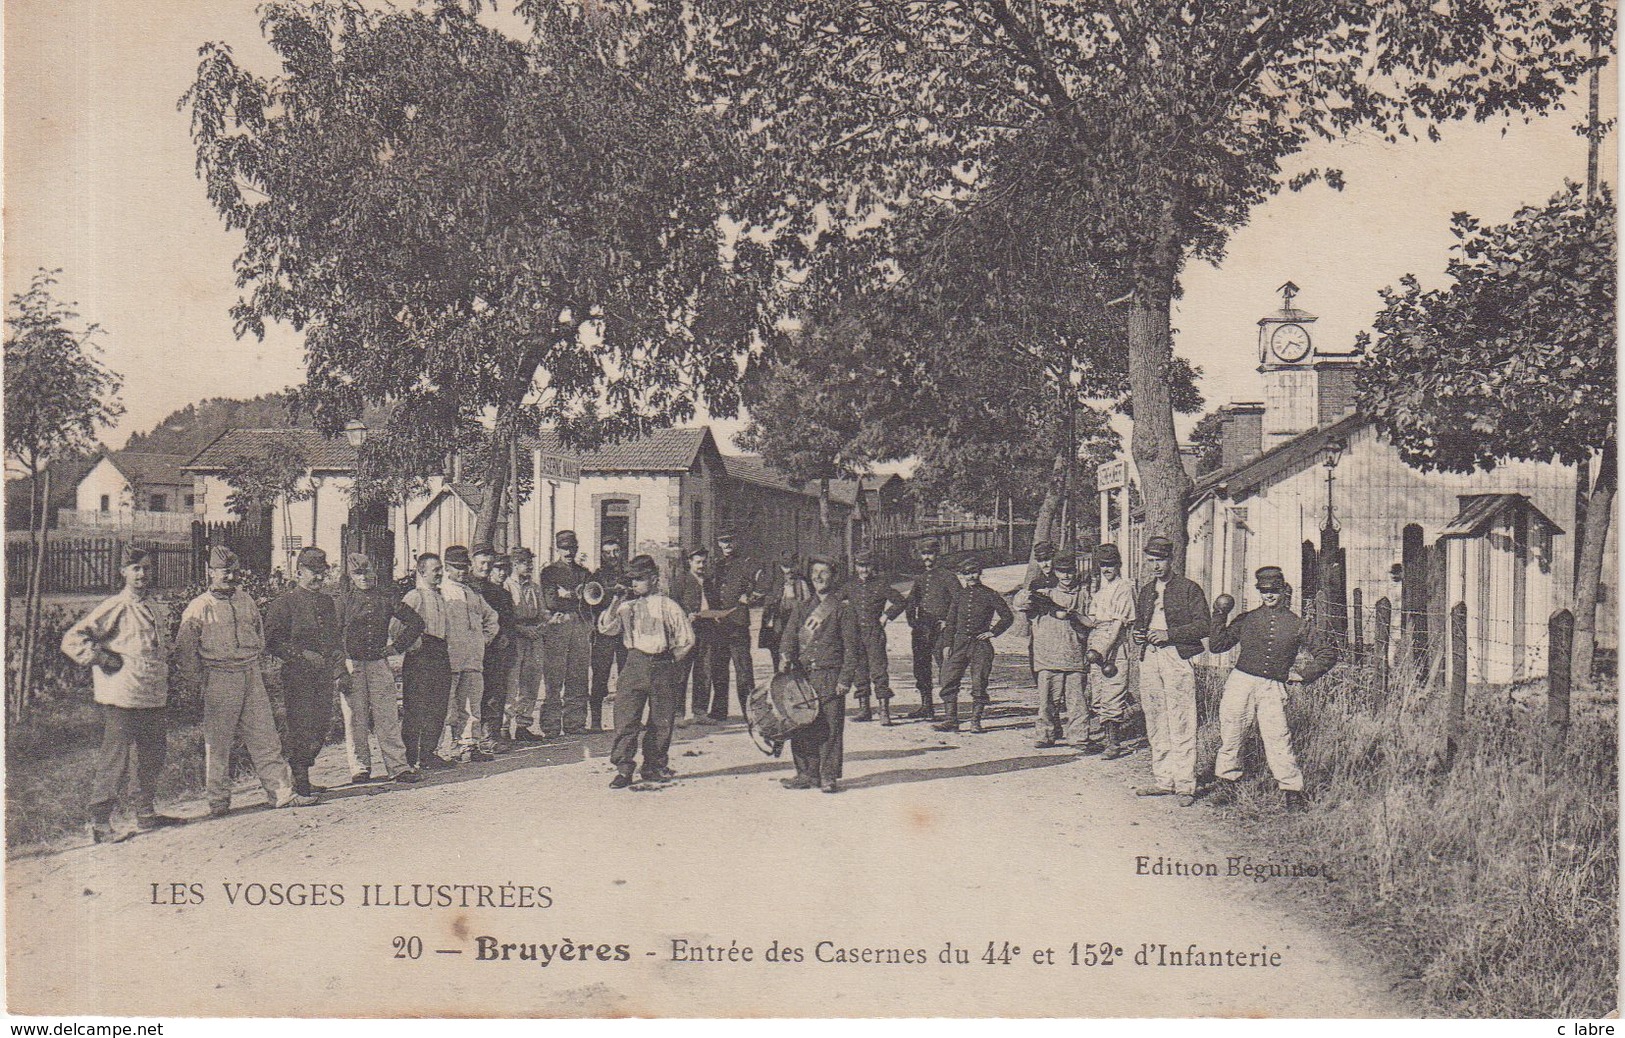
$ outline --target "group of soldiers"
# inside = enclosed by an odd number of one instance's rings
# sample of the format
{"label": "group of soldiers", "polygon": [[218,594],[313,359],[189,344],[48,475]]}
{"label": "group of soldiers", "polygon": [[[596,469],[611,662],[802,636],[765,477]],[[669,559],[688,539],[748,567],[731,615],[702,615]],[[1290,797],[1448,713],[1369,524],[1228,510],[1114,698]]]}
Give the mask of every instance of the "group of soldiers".
{"label": "group of soldiers", "polygon": [[[581,564],[577,536],[567,529],[555,537],[553,559],[537,573],[532,550],[456,546],[419,556],[406,585],[388,585],[365,554],[346,558],[347,580],[334,592],[326,552],[312,546],[297,553],[295,582],[261,609],[243,588],[240,561],[227,547],[210,550],[207,589],[185,606],[172,647],[168,619],[152,598],[147,553],[132,546],[123,558],[124,587],[66,632],[62,651],[92,669],[94,695],[104,714],[104,738],[89,806],[91,835],[97,843],[125,838],[111,820],[125,793],[139,831],[180,821],[155,811],[155,785],[164,765],[170,673],[203,695],[206,790],[211,815],[231,810],[231,749],[240,738],[270,805],[313,806],[324,791],[309,775],[328,734],[337,684],[352,784],[421,782],[423,771],[491,760],[516,745],[600,730],[614,672],[613,788],[628,788],[638,773],[649,783],[673,779],[668,757],[675,726],[729,721],[731,676],[743,713],[756,695],[750,614],[761,608],[756,648],[767,648],[774,671],[804,674],[818,697],[818,717],[790,738],[796,770],[785,787],[840,792],[847,695],[858,701],[853,721],[893,723],[886,625],[907,617],[919,706],[905,716],[949,733],[961,731],[960,698],[969,681],[969,732],[982,733],[995,640],[1024,612],[1030,624],[1030,665],[1038,684],[1037,747],[1065,745],[1113,759],[1123,756],[1130,651],[1135,655],[1154,780],[1140,795],[1196,798],[1195,655],[1242,647],[1221,699],[1217,800],[1225,800],[1241,775],[1240,740],[1256,719],[1271,769],[1290,806],[1301,802],[1303,785],[1284,718],[1287,684],[1318,678],[1337,658],[1288,607],[1290,592],[1277,566],[1257,571],[1262,605],[1230,621],[1233,600],[1221,594],[1210,611],[1201,587],[1172,571],[1173,544],[1155,535],[1144,544],[1146,582],[1131,589],[1114,544],[1095,547],[1087,583],[1077,554],[1040,542],[1013,604],[981,582],[982,562],[966,554],[947,567],[936,539],[918,545],[921,573],[911,581],[891,581],[871,553],[859,552],[844,583],[833,558],[784,556],[763,568],[737,551],[737,536],[724,530],[716,554],[694,547],[667,590],[651,555],[624,561],[620,543],[605,541],[596,573]],[[279,736],[260,666],[267,655],[280,662],[286,736]],[[1314,654],[1301,671],[1295,661],[1306,644]],[[374,740],[385,774],[374,775]]]}

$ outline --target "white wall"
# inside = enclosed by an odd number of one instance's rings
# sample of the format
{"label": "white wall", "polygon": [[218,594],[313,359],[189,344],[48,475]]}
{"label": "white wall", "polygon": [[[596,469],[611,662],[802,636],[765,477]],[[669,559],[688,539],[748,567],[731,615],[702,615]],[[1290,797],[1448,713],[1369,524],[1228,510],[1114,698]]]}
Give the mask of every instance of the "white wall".
{"label": "white wall", "polygon": [[128,482],[108,458],[102,457],[79,483],[76,492],[76,508],[81,511],[100,511],[100,497],[106,495],[109,500],[109,511],[113,513],[135,510],[137,503],[129,497],[130,489]]}

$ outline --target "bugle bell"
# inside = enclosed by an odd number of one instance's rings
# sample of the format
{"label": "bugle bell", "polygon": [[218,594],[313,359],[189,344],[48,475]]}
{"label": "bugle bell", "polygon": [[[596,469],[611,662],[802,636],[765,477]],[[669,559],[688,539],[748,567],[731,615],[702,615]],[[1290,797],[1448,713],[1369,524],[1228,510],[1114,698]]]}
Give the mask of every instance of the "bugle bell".
{"label": "bugle bell", "polygon": [[604,586],[599,581],[586,581],[580,586],[580,597],[586,605],[595,607],[603,603],[606,598],[606,592]]}

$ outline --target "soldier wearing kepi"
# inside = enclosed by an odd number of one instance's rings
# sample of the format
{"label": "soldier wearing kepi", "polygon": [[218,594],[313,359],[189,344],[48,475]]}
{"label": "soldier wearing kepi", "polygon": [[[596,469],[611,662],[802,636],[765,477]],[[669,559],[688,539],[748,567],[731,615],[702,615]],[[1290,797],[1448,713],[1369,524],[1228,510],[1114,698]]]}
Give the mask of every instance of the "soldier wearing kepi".
{"label": "soldier wearing kepi", "polygon": [[[1287,606],[1290,588],[1280,567],[1268,566],[1256,571],[1256,586],[1263,604],[1228,621],[1235,600],[1222,594],[1214,602],[1209,648],[1215,654],[1241,645],[1240,655],[1224,686],[1219,711],[1221,743],[1216,760],[1217,785],[1211,799],[1216,805],[1231,802],[1236,784],[1244,777],[1240,748],[1248,730],[1256,722],[1269,766],[1289,810],[1304,807],[1304,782],[1291,743],[1284,707],[1289,682],[1312,683],[1333,667],[1338,655],[1335,645],[1315,637],[1313,630]],[[1301,646],[1310,645],[1313,656],[1300,673],[1294,665]]]}
{"label": "soldier wearing kepi", "polygon": [[941,692],[945,710],[945,720],[933,726],[937,731],[958,732],[960,726],[958,700],[960,690],[967,673],[971,680],[972,706],[971,732],[983,733],[982,719],[989,697],[987,689],[994,654],[992,640],[1013,625],[1014,613],[1001,595],[981,583],[982,565],[975,556],[966,556],[957,566],[959,587],[951,600],[943,632],[945,659]]}
{"label": "soldier wearing kepi", "polygon": [[481,714],[484,691],[484,664],[486,648],[499,632],[498,616],[482,595],[478,586],[484,576],[475,572],[475,559],[465,546],[456,545],[446,548],[444,560],[449,579],[442,582],[441,596],[446,608],[448,661],[452,673],[448,736],[445,740],[447,754],[458,756],[464,763],[490,761],[494,756],[483,746]]}
{"label": "soldier wearing kepi", "polygon": [[184,681],[203,692],[206,791],[213,817],[229,813],[232,788],[229,762],[233,744],[240,733],[255,771],[270,803],[277,808],[310,806],[319,802],[315,796],[297,793],[275,726],[271,703],[260,672],[265,642],[263,619],[253,599],[239,588],[240,574],[237,555],[226,547],[212,547],[208,562],[209,590],[195,598],[184,610],[177,637],[175,663]]}
{"label": "soldier wearing kepi", "polygon": [[1091,625],[1087,648],[1089,667],[1085,685],[1090,701],[1093,725],[1099,725],[1099,732],[1088,732],[1088,741],[1081,748],[1086,754],[1102,748],[1105,759],[1117,759],[1128,752],[1122,745],[1123,727],[1127,704],[1128,667],[1124,645],[1135,617],[1134,593],[1127,579],[1122,576],[1122,557],[1116,544],[1107,543],[1096,546],[1095,559],[1099,582],[1090,598],[1089,617]]}
{"label": "soldier wearing kepi", "polygon": [[123,590],[99,604],[65,633],[60,648],[73,662],[92,667],[93,696],[103,718],[103,736],[89,806],[91,836],[95,843],[116,842],[130,834],[114,832],[111,819],[126,782],[138,829],[145,830],[182,821],[155,811],[155,787],[166,760],[170,649],[167,610],[153,601],[149,591],[149,554],[144,550],[126,545],[122,560]]}
{"label": "soldier wearing kepi", "polygon": [[[750,633],[752,607],[762,603],[762,571],[752,560],[737,551],[737,536],[732,530],[725,530],[717,537],[718,551],[712,573],[712,595],[717,608],[729,610],[719,621],[719,632],[723,646],[720,650],[731,661],[740,709],[743,714],[755,689],[753,654]],[[720,671],[720,685],[714,684],[714,690],[720,694],[721,702],[711,702],[711,717],[725,721],[728,713],[728,676],[725,668]]]}
{"label": "soldier wearing kepi", "polygon": [[323,590],[330,568],[324,550],[311,546],[297,553],[295,585],[274,599],[266,608],[264,619],[267,651],[282,660],[282,683],[287,731],[287,758],[292,769],[296,791],[306,796],[324,791],[311,783],[309,774],[331,726],[335,695],[334,678],[343,656],[334,598]]}
{"label": "soldier wearing kepi", "polygon": [[555,560],[541,571],[538,580],[548,617],[543,633],[544,652],[543,667],[546,692],[542,708],[542,726],[544,735],[584,733],[588,722],[590,699],[591,613],[581,597],[581,588],[592,576],[577,560],[579,542],[574,530],[560,530],[555,537]]}
{"label": "soldier wearing kepi", "polygon": [[504,721],[504,734],[511,726],[513,740],[528,743],[539,742],[544,738],[532,729],[542,680],[542,639],[546,613],[539,588],[534,579],[534,553],[527,547],[517,547],[512,553],[514,571],[506,586],[514,604],[513,628],[514,646],[514,663],[510,670],[507,715]]}
{"label": "soldier wearing kepi", "polygon": [[838,793],[844,765],[844,742],[845,696],[851,687],[860,650],[855,615],[850,602],[834,588],[834,562],[818,556],[810,563],[810,579],[814,596],[795,605],[781,647],[781,671],[803,670],[819,697],[819,712],[816,720],[790,737],[797,775],[781,781],[787,789],[821,788],[824,793]]}
{"label": "soldier wearing kepi", "polygon": [[874,553],[864,550],[853,557],[855,576],[842,590],[852,603],[857,625],[860,649],[856,663],[854,690],[859,709],[855,722],[870,722],[873,718],[870,693],[879,700],[883,723],[891,725],[890,701],[893,695],[889,683],[886,626],[906,609],[906,600],[878,573]]}
{"label": "soldier wearing kepi", "polygon": [[910,625],[914,675],[921,700],[921,706],[905,716],[909,719],[935,719],[933,703],[933,664],[941,672],[944,659],[943,627],[951,601],[960,585],[956,577],[938,564],[941,544],[935,538],[921,542],[918,551],[923,570],[906,598],[906,613]]}
{"label": "soldier wearing kepi", "polygon": [[366,554],[353,554],[346,560],[351,586],[337,598],[337,620],[349,681],[340,694],[352,783],[372,782],[371,740],[375,735],[388,777],[405,784],[421,781],[420,771],[407,760],[396,697],[395,680],[386,657],[403,654],[424,632],[424,620],[388,590],[380,587],[374,565]]}
{"label": "soldier wearing kepi", "polygon": [[598,619],[597,631],[620,639],[627,652],[627,661],[618,679],[614,708],[617,733],[610,757],[618,772],[610,788],[626,788],[632,784],[640,733],[642,737],[644,779],[657,782],[675,777],[667,762],[682,683],[682,658],[694,647],[694,634],[687,615],[679,604],[658,592],[658,567],[651,556],[641,555],[633,560],[625,575],[630,584],[630,598],[614,600]]}
{"label": "soldier wearing kepi", "polygon": [[1193,581],[1172,572],[1173,544],[1166,536],[1154,535],[1144,545],[1144,566],[1150,578],[1139,590],[1133,638],[1144,654],[1140,670],[1140,692],[1151,750],[1151,765],[1155,784],[1135,791],[1141,796],[1177,795],[1180,807],[1193,805],[1196,789],[1196,713],[1195,674],[1191,659],[1202,652],[1203,640],[1210,631],[1210,611],[1202,589]]}
{"label": "soldier wearing kepi", "polygon": [[[483,664],[483,690],[481,701],[482,748],[488,752],[505,753],[511,749],[505,730],[511,673],[517,656],[514,630],[515,602],[506,585],[512,570],[511,559],[482,544],[475,549],[475,574],[483,577],[478,586],[479,592],[498,617],[498,635],[486,647]],[[484,574],[480,574],[481,558],[490,558]]]}
{"label": "soldier wearing kepi", "polygon": [[1061,713],[1065,712],[1066,739],[1077,746],[1086,742],[1091,715],[1085,682],[1087,669],[1086,648],[1091,621],[1088,616],[1089,594],[1079,581],[1076,556],[1067,550],[1053,556],[1053,572],[1056,583],[1052,587],[1033,589],[1030,585],[1017,595],[1016,607],[1024,610],[1030,618],[1032,663],[1038,680],[1039,708],[1035,745],[1039,748],[1054,747],[1062,737]]}

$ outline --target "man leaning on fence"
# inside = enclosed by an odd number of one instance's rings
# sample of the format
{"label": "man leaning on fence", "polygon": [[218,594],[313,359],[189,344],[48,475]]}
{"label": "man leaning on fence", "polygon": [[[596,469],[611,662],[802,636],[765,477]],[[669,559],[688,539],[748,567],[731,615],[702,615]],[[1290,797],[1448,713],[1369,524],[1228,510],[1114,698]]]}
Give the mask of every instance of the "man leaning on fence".
{"label": "man leaning on fence", "polygon": [[61,651],[77,663],[92,667],[93,695],[103,717],[103,734],[89,806],[91,837],[95,843],[116,842],[131,834],[114,831],[111,818],[126,785],[138,831],[174,824],[182,820],[157,813],[154,804],[156,783],[164,767],[166,752],[170,647],[167,612],[149,594],[149,554],[142,549],[126,545],[122,561],[123,590],[102,602],[64,634]]}
{"label": "man leaning on fence", "polygon": [[240,570],[237,555],[226,547],[211,548],[208,565],[209,589],[194,599],[182,613],[174,661],[183,680],[203,693],[206,790],[212,816],[229,813],[232,790],[230,763],[232,746],[240,733],[255,771],[270,803],[277,808],[310,806],[319,802],[316,797],[295,792],[292,772],[282,751],[261,669],[265,640],[262,616],[253,599],[239,588]]}

